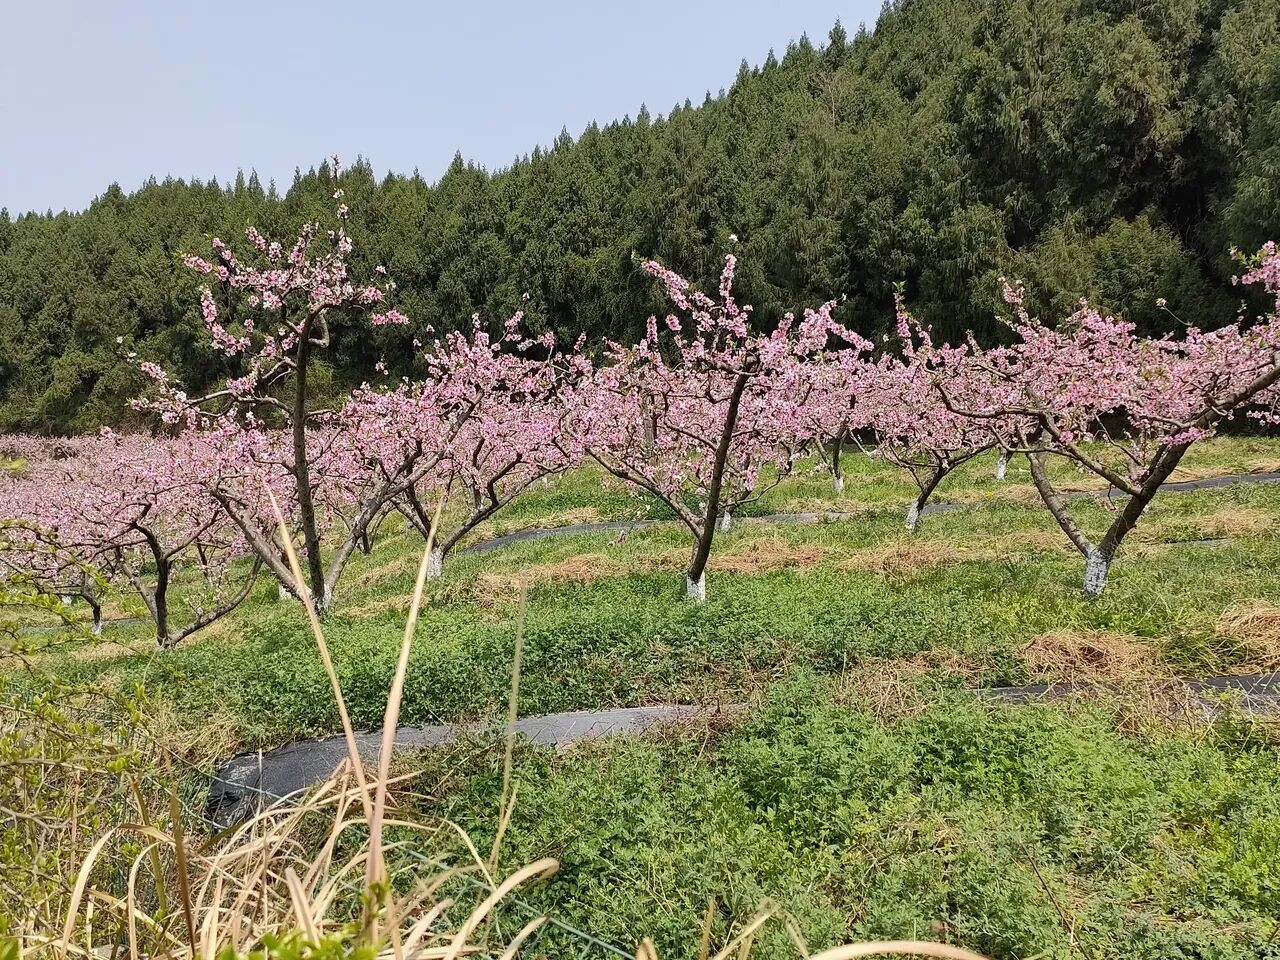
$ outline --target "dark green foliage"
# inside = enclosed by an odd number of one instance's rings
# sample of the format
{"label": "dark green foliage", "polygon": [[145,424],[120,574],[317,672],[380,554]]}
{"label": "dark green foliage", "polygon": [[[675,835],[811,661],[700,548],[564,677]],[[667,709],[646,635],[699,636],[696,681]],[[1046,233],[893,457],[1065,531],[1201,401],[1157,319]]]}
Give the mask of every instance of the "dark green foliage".
{"label": "dark green foliage", "polygon": [[[335,324],[335,384],[361,380],[383,354],[397,373],[408,371],[412,337],[427,324],[444,331],[468,323],[473,311],[498,324],[528,291],[530,323],[569,335],[631,337],[659,304],[632,257],[654,255],[705,282],[731,247],[741,255],[740,292],[766,324],[786,309],[844,295],[843,318],[872,333],[887,325],[894,282],[905,281],[914,307],[945,337],[1002,335],[991,317],[1000,273],[1025,276],[1035,304],[1053,317],[1087,294],[1154,331],[1175,323],[1152,305],[1162,295],[1186,322],[1214,326],[1235,315],[1228,247],[1249,248],[1280,232],[1275,155],[1280,52],[1280,7],[1271,0],[899,0],[886,5],[874,33],[834,30],[826,48],[802,40],[758,69],[744,64],[728,93],[659,116],[642,107],[634,119],[589,126],[576,141],[567,133],[501,172],[488,173],[457,157],[434,185],[415,174],[376,181],[368,164],[358,163],[344,174],[360,273],[381,261],[400,284],[400,306],[418,325],[407,330]],[[251,175],[230,185],[165,180],[128,195],[114,184],[83,214],[0,216],[0,427],[59,431],[128,419],[127,399],[139,388],[114,343],[173,366],[197,390],[224,373],[200,334],[193,280],[175,264],[179,253],[205,251],[209,233],[237,239],[249,222],[279,234],[328,211],[333,186],[328,166],[298,174],[283,197]]]}

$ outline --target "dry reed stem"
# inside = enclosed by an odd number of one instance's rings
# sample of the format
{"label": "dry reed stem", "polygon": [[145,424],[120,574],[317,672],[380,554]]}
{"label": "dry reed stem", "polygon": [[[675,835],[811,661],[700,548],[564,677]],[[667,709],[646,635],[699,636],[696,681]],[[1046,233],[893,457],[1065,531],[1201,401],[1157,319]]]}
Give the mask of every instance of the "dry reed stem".
{"label": "dry reed stem", "polygon": [[366,817],[372,817],[372,799],[368,794],[368,786],[365,779],[353,728],[339,680],[328,649],[310,591],[302,574],[299,561],[280,507],[269,486],[264,483],[264,487],[278,524],[280,540],[294,578],[296,592],[303,602],[311,630],[315,638],[339,713],[353,773],[360,787]]}
{"label": "dry reed stem", "polygon": [[501,842],[514,811],[515,789],[512,783],[513,756],[518,708],[519,687],[522,661],[525,622],[527,614],[528,584],[521,584],[512,665],[512,678],[510,688],[505,736],[502,789],[500,803],[500,817],[489,861],[490,870],[496,871],[498,863]]}
{"label": "dry reed stem", "polygon": [[[233,830],[207,852],[191,849],[188,869],[197,879],[186,896],[192,921],[187,940],[202,957],[210,957],[227,945],[242,953],[271,931],[301,930],[313,943],[342,924],[341,918],[327,919],[346,888],[363,880],[373,853],[368,839],[341,865],[333,866],[329,857],[339,835],[366,825],[365,818],[345,816],[359,790],[337,785],[347,774],[342,770],[298,806],[267,810]],[[513,874],[499,887],[489,882],[490,893],[457,935],[432,930],[431,924],[451,905],[446,899],[432,902],[443,884],[466,870],[445,867],[400,903],[399,916],[414,918],[406,930],[390,930],[393,956],[404,952],[397,944],[402,938],[416,960],[472,952],[465,942],[493,908],[521,882],[553,871],[555,862],[546,859]],[[72,941],[79,906],[94,898],[127,916],[131,955],[140,956],[139,923],[158,936],[164,931],[138,908],[135,892],[140,868],[152,848],[163,847],[176,855],[184,849],[181,836],[142,826],[135,831],[150,841],[131,866],[128,895],[123,902],[87,888],[87,880],[102,850],[117,831],[105,833],[84,861],[64,929],[62,954],[91,955]],[[318,855],[299,833],[307,817],[333,806],[334,823]],[[170,935],[164,935],[165,948],[154,956],[179,956],[193,949]],[[387,818],[385,824],[435,835],[441,827]],[[467,847],[475,859],[467,870],[485,870],[468,838]],[[441,824],[465,836],[455,825],[442,820]],[[385,852],[392,852],[399,845],[386,845]],[[438,945],[425,945],[428,935]],[[92,931],[89,918],[82,929]],[[378,955],[388,956],[385,945]]]}
{"label": "dry reed stem", "polygon": [[[371,886],[381,880],[384,866],[382,862],[382,822],[384,817],[389,773],[404,685],[414,634],[427,578],[430,569],[435,538],[442,510],[448,498],[447,493],[438,500],[428,533],[418,572],[400,651],[384,714],[383,733],[379,758],[376,793],[370,827],[374,856],[370,858],[366,884]],[[353,762],[359,763],[358,756]]]}

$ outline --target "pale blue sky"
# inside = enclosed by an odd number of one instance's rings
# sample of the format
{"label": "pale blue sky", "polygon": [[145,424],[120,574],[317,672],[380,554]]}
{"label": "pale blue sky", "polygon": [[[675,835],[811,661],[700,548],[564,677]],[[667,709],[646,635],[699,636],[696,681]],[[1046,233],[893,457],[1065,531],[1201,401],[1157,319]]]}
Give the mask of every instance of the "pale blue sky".
{"label": "pale blue sky", "polygon": [[377,172],[418,170],[433,181],[457,151],[491,169],[554,139],[563,125],[576,137],[588,121],[634,116],[643,101],[654,114],[730,85],[742,57],[755,64],[805,32],[818,44],[838,17],[851,34],[863,20],[873,26],[880,0],[583,2],[331,2],[327,0],[189,3],[176,0],[0,0],[5,39],[0,54],[0,204],[12,211],[82,209],[113,180],[130,191],[151,175],[229,179],[241,167],[287,188],[296,166],[306,168],[331,153],[369,158]]}

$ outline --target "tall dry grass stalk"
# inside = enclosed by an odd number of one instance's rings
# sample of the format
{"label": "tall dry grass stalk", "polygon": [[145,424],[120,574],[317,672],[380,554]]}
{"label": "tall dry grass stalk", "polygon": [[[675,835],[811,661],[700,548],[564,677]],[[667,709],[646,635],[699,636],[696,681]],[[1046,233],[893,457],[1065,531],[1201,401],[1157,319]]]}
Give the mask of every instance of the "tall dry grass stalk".
{"label": "tall dry grass stalk", "polygon": [[[548,921],[537,915],[519,927],[495,922],[495,914],[525,884],[554,874],[558,862],[546,857],[498,878],[500,844],[514,808],[513,752],[528,584],[521,587],[507,724],[499,825],[490,855],[483,858],[462,828],[446,820],[410,820],[388,816],[389,771],[407,667],[441,506],[430,528],[389,693],[379,759],[372,783],[366,775],[333,661],[278,504],[271,497],[284,549],[337,704],[349,753],[330,778],[295,804],[270,806],[243,823],[197,843],[186,830],[176,792],[169,792],[169,824],[161,826],[136,790],[138,821],[106,830],[84,857],[68,898],[65,919],[57,931],[31,927],[18,932],[18,956],[212,960],[230,953],[241,956],[275,938],[300,937],[309,945],[330,941],[343,955],[356,951],[385,960],[454,960],[479,954],[515,960]],[[840,960],[879,955],[909,955],[959,960],[984,960],[978,954],[945,944],[899,940],[891,943],[847,945],[812,956],[809,960]],[[713,954],[709,910],[698,953],[702,960],[746,960],[762,927],[780,914],[776,905],[766,903]],[[92,879],[108,850],[126,833],[140,846],[116,892]],[[412,873],[388,871],[389,856],[411,854],[423,848],[438,852],[435,859],[416,854]],[[656,948],[648,939],[639,939],[636,959],[657,960]],[[783,919],[801,957],[810,953],[793,922]],[[386,830],[395,828],[398,839],[389,843]]]}

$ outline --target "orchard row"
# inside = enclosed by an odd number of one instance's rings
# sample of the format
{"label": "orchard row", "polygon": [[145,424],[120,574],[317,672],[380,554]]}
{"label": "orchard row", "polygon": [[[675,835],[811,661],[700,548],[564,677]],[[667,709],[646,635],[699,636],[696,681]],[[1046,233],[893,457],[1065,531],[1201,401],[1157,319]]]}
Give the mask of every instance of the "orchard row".
{"label": "orchard row", "polygon": [[[1099,594],[1120,545],[1191,446],[1239,415],[1271,423],[1280,379],[1280,254],[1272,243],[1246,262],[1241,282],[1263,287],[1274,306],[1209,332],[1194,329],[1159,339],[1139,338],[1131,325],[1087,306],[1050,327],[1027,315],[1017,286],[1005,285],[1012,343],[937,345],[899,301],[896,338],[875,345],[833,319],[834,301],[785,318],[770,333],[754,330],[749,307],[733,299],[735,257],[727,256],[718,291],[704,294],[658,263],[643,264],[673,304],[636,344],[558,345],[550,335],[527,337],[519,313],[494,337],[477,320],[471,333],[414,342],[422,355],[422,378],[362,385],[329,410],[316,404],[309,376],[328,345],[330,322],[364,314],[372,324],[408,324],[388,303],[395,289],[382,270],[363,281],[350,277],[341,192],[334,229],[312,225],[288,248],[249,229],[244,251],[215,239],[210,259],[187,257],[186,264],[207,277],[201,307],[209,339],[238,372],[210,395],[191,397],[159,365],[130,355],[154,385],[135,405],[158,419],[155,436],[103,434],[77,439],[0,438],[0,451],[24,464],[0,481],[0,516],[14,519],[4,562],[17,565],[35,590],[85,597],[97,611],[110,585],[136,590],[152,616],[158,646],[169,648],[235,608],[260,576],[274,577],[287,592],[305,590],[321,615],[331,606],[352,553],[370,548],[372,533],[392,513],[427,536],[436,520],[429,572],[438,576],[448,553],[470,532],[541,479],[589,462],[667,505],[691,535],[686,591],[695,602],[706,598],[705,572],[715,533],[808,455],[828,451],[839,491],[841,446],[854,441],[911,474],[920,494],[906,509],[909,528],[946,474],[977,455],[998,450],[1001,470],[1011,456],[1025,456],[1043,503],[1085,559],[1084,590]],[[1063,458],[1125,495],[1102,536],[1093,540],[1069,515],[1048,464]],[[299,546],[302,587],[281,550],[276,504]],[[175,623],[171,590],[181,567],[184,617]]]}

